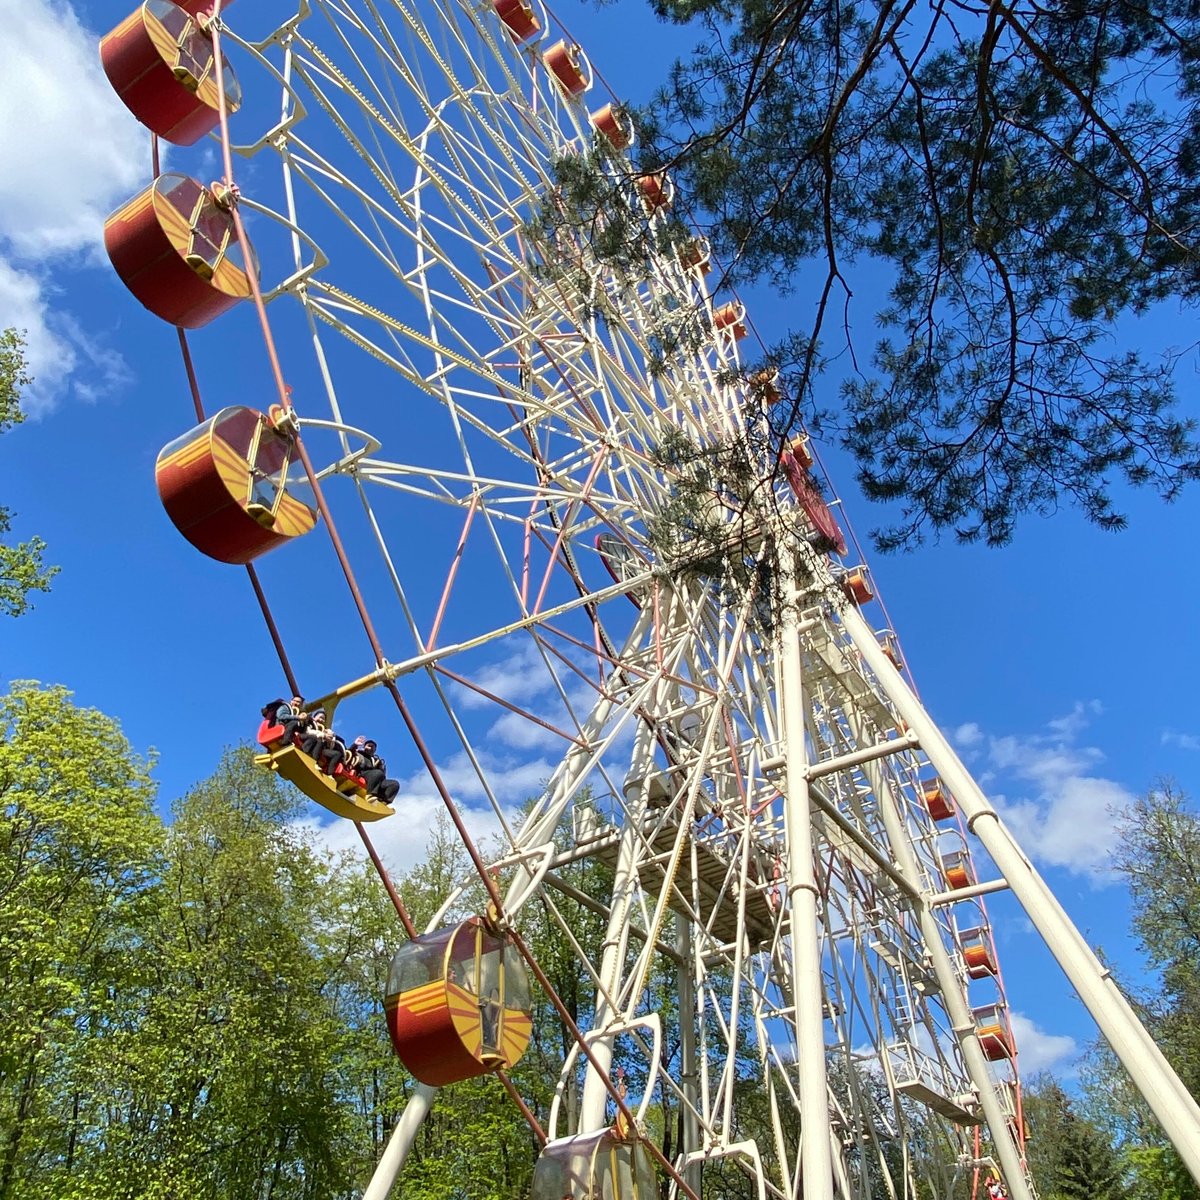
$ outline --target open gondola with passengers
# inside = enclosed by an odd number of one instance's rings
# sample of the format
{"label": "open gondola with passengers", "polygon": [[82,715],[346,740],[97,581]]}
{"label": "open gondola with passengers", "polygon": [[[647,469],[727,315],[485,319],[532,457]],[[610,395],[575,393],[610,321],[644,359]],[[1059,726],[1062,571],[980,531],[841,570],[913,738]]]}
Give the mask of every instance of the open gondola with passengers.
{"label": "open gondola with passengers", "polygon": [[460,924],[418,937],[398,950],[390,965],[385,1003],[389,1031],[398,1057],[413,1076],[426,1085],[441,1086],[514,1065],[524,1053],[532,1031],[529,980],[518,951],[502,933],[492,931],[480,917],[472,917]]}
{"label": "open gondola with passengers", "polygon": [[257,739],[267,752],[255,757],[256,764],[267,767],[298,787],[305,795],[338,816],[358,822],[374,821],[395,814],[391,806],[368,794],[366,780],[352,771],[339,767],[331,774],[326,773],[319,762],[301,749],[302,734],[297,733],[288,741],[285,727],[277,712],[270,714],[269,709],[264,712]]}

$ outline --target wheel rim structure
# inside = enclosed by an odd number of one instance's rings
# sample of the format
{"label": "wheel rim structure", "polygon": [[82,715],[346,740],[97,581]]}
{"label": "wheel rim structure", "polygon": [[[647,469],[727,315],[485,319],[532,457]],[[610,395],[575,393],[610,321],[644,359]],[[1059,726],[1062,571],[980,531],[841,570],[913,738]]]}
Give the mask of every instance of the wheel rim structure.
{"label": "wheel rim structure", "polygon": [[[247,106],[228,129],[246,166],[241,181],[289,379],[306,379],[295,408],[306,443],[327,450],[316,473],[354,546],[388,657],[345,692],[386,683],[405,695],[461,787],[491,803],[507,840],[491,867],[503,892],[498,922],[520,929],[523,908],[536,900],[570,938],[562,870],[581,859],[605,864],[606,891],[584,897],[605,925],[601,939],[576,947],[596,996],[585,1040],[565,1061],[547,1132],[552,1142],[611,1125],[614,1071],[627,1073],[630,1108],[649,1133],[675,1121],[674,1187],[698,1194],[716,1173],[739,1171],[757,1196],[956,1196],[992,1169],[1019,1200],[1029,1196],[1017,1061],[982,898],[1018,872],[977,884],[966,830],[980,836],[997,865],[1016,849],[850,598],[819,493],[789,486],[765,417],[769,398],[739,367],[740,322],[717,319],[699,255],[681,254],[661,179],[650,189],[591,121],[586,61],[513,36],[505,4],[308,0],[275,30],[252,42],[218,19],[219,44],[239,62]],[[510,747],[537,748],[547,780],[518,821],[511,771],[494,787],[497,729]],[[588,161],[608,206],[590,229],[545,218],[569,206],[570,163]],[[429,1097],[403,1122],[368,1196],[385,1196]],[[635,231],[637,252],[615,265],[594,250],[615,229]],[[967,820],[935,819],[926,796],[941,776]],[[283,103],[255,126],[254,85]],[[1019,898],[1043,906],[1031,868]],[[988,970],[967,953],[976,930]]]}

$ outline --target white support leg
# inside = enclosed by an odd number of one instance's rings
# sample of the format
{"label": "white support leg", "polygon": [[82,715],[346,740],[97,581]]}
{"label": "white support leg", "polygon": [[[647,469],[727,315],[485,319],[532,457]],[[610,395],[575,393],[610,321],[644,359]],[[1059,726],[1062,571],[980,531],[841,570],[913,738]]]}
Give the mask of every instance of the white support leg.
{"label": "white support leg", "polygon": [[[654,770],[654,728],[640,722],[635,740],[630,777],[633,782],[626,798],[628,817],[623,827],[614,881],[609,921],[601,956],[600,979],[594,1010],[593,1029],[602,1031],[618,1014],[615,1002],[621,983],[628,947],[631,907],[639,884],[636,866],[643,834],[641,817],[646,810],[646,796],[649,778]],[[606,1079],[589,1063],[585,1074],[578,1133],[598,1130],[605,1126],[609,1095]],[[612,1037],[601,1037],[589,1043],[593,1054],[607,1076],[613,1055]]]}
{"label": "white support leg", "polygon": [[[960,1045],[966,1067],[976,1089],[1011,1200],[1035,1200],[1014,1141],[1008,1134],[1006,1116],[998,1098],[961,981],[945,944],[934,913],[923,898],[914,904],[923,941],[928,952],[947,1012]],[[909,882],[920,889],[921,875],[901,816],[891,791],[877,766],[871,765],[865,771],[875,795],[897,865]]]}
{"label": "white support leg", "polygon": [[920,744],[965,815],[968,828],[980,840],[1153,1112],[1195,1180],[1200,1183],[1200,1109],[1144,1027],[1102,963],[1098,960],[928,714],[881,649],[858,611],[848,608],[841,613],[843,624],[870,669],[877,676],[900,716],[918,736]]}
{"label": "white support leg", "polygon": [[[829,1135],[830,1121],[827,1086],[817,882],[814,867],[811,805],[807,778],[806,709],[795,611],[784,611],[780,632],[779,663],[786,774],[784,813],[788,855],[788,900],[799,1079],[801,1130],[801,1194],[805,1200],[833,1200],[833,1173]],[[793,572],[789,591],[790,609],[798,603]]]}
{"label": "white support leg", "polygon": [[386,1200],[410,1151],[420,1127],[430,1110],[438,1089],[423,1084],[419,1084],[404,1110],[378,1164],[370,1182],[363,1195],[363,1200]]}

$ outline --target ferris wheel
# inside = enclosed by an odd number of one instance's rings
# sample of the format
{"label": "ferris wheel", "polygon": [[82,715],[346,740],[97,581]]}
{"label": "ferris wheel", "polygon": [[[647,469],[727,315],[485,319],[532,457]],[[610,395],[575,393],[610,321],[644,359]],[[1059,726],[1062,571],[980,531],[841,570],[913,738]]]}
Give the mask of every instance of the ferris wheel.
{"label": "ferris wheel", "polygon": [[[466,841],[485,911],[462,911],[469,878],[422,931],[393,893],[407,940],[394,961],[385,1004],[396,1052],[420,1084],[366,1195],[386,1195],[440,1086],[515,1065],[529,1040],[530,989],[546,989],[573,1038],[549,1113],[527,1114],[542,1143],[533,1200],[698,1195],[730,1171],[758,1198],[978,1195],[988,1174],[1029,1200],[1017,1051],[984,897],[1005,887],[1017,895],[1194,1170],[1200,1170],[1200,1114],[916,697],[864,565],[850,552],[803,435],[783,441],[770,430],[779,382],[744,368],[745,309],[709,292],[707,249],[687,232],[666,174],[638,174],[627,153],[635,132],[615,97],[600,95],[588,57],[536,0],[315,0],[254,6],[244,32],[209,3],[148,0],[101,44],[105,71],[128,106],[157,136],[186,147],[211,133],[224,160],[216,184],[186,174],[186,152],[109,219],[105,237],[115,269],[149,311],[184,330],[208,324],[238,305],[259,310],[277,394],[208,413],[194,383],[196,421],[158,456],[158,486],[170,519],[209,558],[248,566],[292,692],[301,691],[254,563],[269,552],[302,557],[328,534],[365,636],[362,663],[319,662],[328,714],[380,692],[395,702],[389,753],[420,760]],[[386,881],[364,826],[398,814],[350,761],[328,773],[271,714],[261,730],[262,762],[358,829]],[[581,1028],[558,1000],[520,930],[534,903],[573,945],[593,999]],[[482,797],[504,833],[501,851],[484,855],[467,832],[455,791]],[[536,759],[537,794],[524,808],[513,760]],[[600,934],[585,941],[567,916],[583,904]],[[582,893],[569,873],[577,863],[597,865]]]}

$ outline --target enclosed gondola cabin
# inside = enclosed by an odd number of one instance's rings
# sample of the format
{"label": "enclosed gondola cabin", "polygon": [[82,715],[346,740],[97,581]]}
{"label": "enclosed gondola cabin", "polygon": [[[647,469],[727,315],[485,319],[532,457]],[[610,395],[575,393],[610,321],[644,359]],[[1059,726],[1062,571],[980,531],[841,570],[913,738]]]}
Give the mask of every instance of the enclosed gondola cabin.
{"label": "enclosed gondola cabin", "polygon": [[708,240],[701,237],[694,237],[681,242],[677,247],[676,252],[679,263],[686,270],[696,270],[706,275],[711,272],[711,248]]}
{"label": "enclosed gondola cabin", "polygon": [[326,774],[315,760],[301,750],[298,743],[288,744],[283,740],[284,728],[265,720],[260,725],[257,739],[267,752],[255,757],[256,764],[270,769],[293,784],[308,797],[338,816],[357,822],[375,821],[394,814],[394,809],[380,800],[367,794],[365,780],[339,766],[334,776]]}
{"label": "enclosed gondola cabin", "polygon": [[495,10],[515,41],[521,43],[529,41],[540,35],[543,29],[543,22],[527,0],[494,0]]}
{"label": "enclosed gondola cabin", "polygon": [[903,660],[900,653],[898,640],[892,631],[880,631],[878,638],[880,647],[888,661],[898,670],[903,670]]}
{"label": "enclosed gondola cabin", "polygon": [[[185,146],[192,145],[219,124],[218,66],[211,37],[189,10],[167,0],[148,0],[100,41],[100,56],[104,71],[120,99],[141,123],[166,141]],[[240,86],[231,68],[222,60],[219,73],[228,113],[235,112],[241,102]]]}
{"label": "enclosed gondola cabin", "polygon": [[977,1035],[985,1056],[990,1061],[1000,1061],[1010,1059],[1015,1055],[1015,1047],[1008,1021],[1005,1007],[1001,1005],[991,1005],[974,1011]]}
{"label": "enclosed gondola cabin", "polygon": [[530,1200],[659,1200],[658,1181],[653,1160],[643,1141],[636,1137],[622,1137],[617,1129],[607,1129],[549,1142],[542,1151],[534,1168]]}
{"label": "enclosed gondola cabin", "polygon": [[442,1086],[512,1066],[523,1056],[531,1034],[531,1008],[528,978],[518,951],[502,935],[490,931],[478,916],[455,926],[420,936],[398,950],[390,964],[385,1005],[388,1027],[397,1056],[414,1077],[428,1086]]}
{"label": "enclosed gondola cabin", "polygon": [[281,544],[310,531],[316,523],[317,511],[297,495],[309,486],[295,464],[293,438],[277,430],[268,416],[247,407],[228,407],[167,445],[159,454],[155,469],[159,496],[172,523],[195,548],[221,562],[243,565]]}
{"label": "enclosed gondola cabin", "polygon": [[806,472],[811,470],[814,464],[809,438],[807,434],[799,434],[790,439],[788,443],[788,448],[793,458],[800,468]]}
{"label": "enclosed gondola cabin", "polygon": [[555,43],[544,52],[544,62],[563,90],[569,97],[578,97],[591,87],[591,74],[590,65],[578,44],[569,43],[564,39]]}
{"label": "enclosed gondola cabin", "polygon": [[996,976],[998,972],[990,931],[985,926],[963,930],[959,936],[960,949],[967,974],[971,979],[979,979]]}
{"label": "enclosed gondola cabin", "polygon": [[620,106],[609,103],[589,115],[589,119],[596,132],[604,136],[614,150],[622,150],[630,146],[634,139],[634,130],[631,120]]}
{"label": "enclosed gondola cabin", "polygon": [[197,330],[251,294],[251,285],[231,214],[214,193],[193,178],[169,173],[159,175],[153,183],[112,215],[104,225],[105,246],[116,272],[135,297],[156,316],[180,328]]}
{"label": "enclosed gondola cabin", "polygon": [[851,571],[842,581],[843,592],[858,605],[865,605],[874,599],[874,593],[870,585],[869,577],[865,567],[858,567]]}
{"label": "enclosed gondola cabin", "polygon": [[933,821],[941,821],[951,819],[955,813],[953,802],[938,777],[921,781],[922,795],[925,807]]}
{"label": "enclosed gondola cabin", "polygon": [[943,867],[944,875],[947,886],[950,890],[958,890],[973,885],[975,881],[972,870],[969,856],[962,850],[944,855],[943,860]]}
{"label": "enclosed gondola cabin", "polygon": [[716,308],[713,313],[713,325],[716,330],[727,333],[735,340],[740,340],[747,336],[746,313],[744,306],[738,302],[730,301]]}
{"label": "enclosed gondola cabin", "polygon": [[[846,554],[847,548],[844,536],[828,504],[820,493],[817,484],[810,474],[800,471],[790,454],[784,457],[785,472],[795,492],[801,508],[813,530],[812,538],[813,544],[823,551],[841,555]],[[793,462],[793,471],[787,471],[787,462]]]}
{"label": "enclosed gondola cabin", "polygon": [[648,212],[653,213],[670,207],[674,193],[673,183],[664,173],[640,175],[635,181],[643,205]]}

